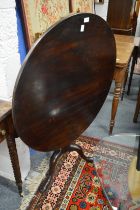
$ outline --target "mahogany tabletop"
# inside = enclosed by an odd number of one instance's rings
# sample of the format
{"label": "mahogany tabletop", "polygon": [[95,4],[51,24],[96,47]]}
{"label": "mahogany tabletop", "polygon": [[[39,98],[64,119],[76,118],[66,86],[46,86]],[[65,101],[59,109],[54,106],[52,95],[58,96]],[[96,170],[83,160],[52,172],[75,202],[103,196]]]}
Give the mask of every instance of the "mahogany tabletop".
{"label": "mahogany tabletop", "polygon": [[35,44],[29,52],[22,66],[16,82],[13,98],[13,108],[12,110],[14,123],[17,133],[26,144],[37,150],[43,151],[56,150],[67,146],[73,142],[76,138],[80,136],[85,129],[89,126],[96,116],[101,108],[107,96],[114,73],[116,57],[116,53],[115,40],[111,30],[104,20],[98,16],[88,13],[77,13],[79,14],[72,15],[62,20],[50,28]]}

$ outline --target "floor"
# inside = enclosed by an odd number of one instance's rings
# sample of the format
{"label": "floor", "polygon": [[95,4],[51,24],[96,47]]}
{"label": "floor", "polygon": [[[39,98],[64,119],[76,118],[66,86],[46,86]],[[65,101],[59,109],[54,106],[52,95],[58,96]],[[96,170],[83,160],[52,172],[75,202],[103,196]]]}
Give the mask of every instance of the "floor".
{"label": "floor", "polygon": [[[113,134],[124,133],[140,133],[140,115],[139,118],[138,123],[133,123],[133,118],[138,90],[138,86],[140,82],[140,76],[134,76],[132,83],[132,86],[130,96],[128,96],[125,93],[124,100],[120,102],[116,118],[116,123],[113,132]],[[111,103],[112,101],[113,93],[112,95],[113,89],[113,84],[112,86],[109,93],[107,98],[102,108],[94,121],[84,133],[85,134],[83,135],[100,137],[101,138],[108,137],[108,130],[110,118]],[[21,199],[18,194],[17,189],[14,182],[8,180],[2,177],[0,177],[0,210],[16,210],[20,207]],[[29,175],[30,179],[32,179],[32,176],[36,176],[38,172],[37,173],[37,168],[38,166],[41,162],[44,157],[48,157],[46,156],[49,154],[32,151],[31,152],[31,171]]]}
{"label": "floor", "polygon": [[[133,117],[135,109],[137,96],[138,92],[138,88],[140,84],[140,75],[134,75],[131,88],[130,94],[128,97],[126,93],[124,96],[124,100],[119,102],[118,110],[116,115],[115,124],[113,131],[113,135],[120,133],[140,133],[140,116],[138,119],[138,123],[133,123]],[[90,136],[95,136],[103,138],[109,135],[108,133],[109,129],[110,117],[110,112],[112,105],[113,92],[114,88],[114,83],[112,83],[112,85],[106,100],[103,106],[98,114],[96,118],[86,131],[84,133],[85,135]],[[127,86],[126,89],[127,91]]]}

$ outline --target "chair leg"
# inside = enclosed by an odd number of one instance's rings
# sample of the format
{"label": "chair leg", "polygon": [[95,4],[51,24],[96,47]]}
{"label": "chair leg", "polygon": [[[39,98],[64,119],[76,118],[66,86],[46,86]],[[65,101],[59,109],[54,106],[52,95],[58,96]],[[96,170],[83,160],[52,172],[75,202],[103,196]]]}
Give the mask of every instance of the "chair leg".
{"label": "chair leg", "polygon": [[134,49],[133,53],[132,62],[130,74],[128,85],[127,95],[131,94],[130,93],[130,91],[132,80],[133,75],[134,71],[135,64],[137,63],[138,51],[138,46],[135,46]]}
{"label": "chair leg", "polygon": [[135,124],[137,122],[139,111],[140,113],[140,87],[139,90],[137,100],[135,111],[133,121]]}

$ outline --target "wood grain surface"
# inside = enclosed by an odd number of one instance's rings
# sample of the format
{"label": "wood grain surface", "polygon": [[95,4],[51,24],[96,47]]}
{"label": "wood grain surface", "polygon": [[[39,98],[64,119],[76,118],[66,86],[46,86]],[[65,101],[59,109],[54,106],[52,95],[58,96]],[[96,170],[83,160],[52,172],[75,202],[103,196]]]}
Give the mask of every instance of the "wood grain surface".
{"label": "wood grain surface", "polygon": [[69,145],[89,126],[96,116],[101,108],[105,100],[109,90],[115,67],[116,53],[115,40],[111,30],[104,20],[98,16],[88,13],[80,13],[68,17],[62,20],[49,29],[32,48],[29,52],[21,69],[16,82],[13,98],[13,115],[14,123],[17,133],[26,144],[37,150],[43,151],[56,150]]}

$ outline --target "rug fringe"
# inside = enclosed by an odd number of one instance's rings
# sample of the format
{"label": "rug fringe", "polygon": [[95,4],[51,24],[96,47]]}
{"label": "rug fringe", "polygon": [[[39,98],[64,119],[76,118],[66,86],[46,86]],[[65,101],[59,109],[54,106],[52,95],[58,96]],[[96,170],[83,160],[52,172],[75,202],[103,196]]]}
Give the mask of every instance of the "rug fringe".
{"label": "rug fringe", "polygon": [[[20,207],[16,210],[26,210],[26,209],[28,206],[31,200],[35,195],[34,195],[37,190],[39,186],[39,185],[44,177],[46,173],[46,172],[49,168],[49,162],[50,158],[48,158],[48,155],[41,163],[39,167],[37,169],[38,172],[33,171],[31,175],[32,176],[29,176],[25,182],[25,191],[27,191],[23,193],[23,197]],[[28,194],[25,193],[28,191]]]}

